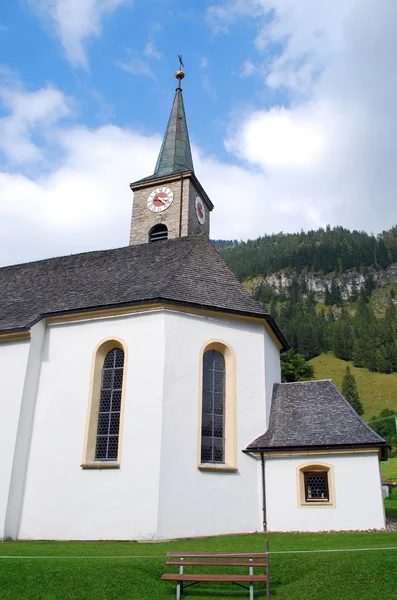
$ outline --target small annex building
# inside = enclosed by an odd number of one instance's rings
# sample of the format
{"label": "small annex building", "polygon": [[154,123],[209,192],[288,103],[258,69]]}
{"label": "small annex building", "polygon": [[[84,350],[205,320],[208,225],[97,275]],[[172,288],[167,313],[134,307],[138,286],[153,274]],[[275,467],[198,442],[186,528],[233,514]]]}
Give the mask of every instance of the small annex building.
{"label": "small annex building", "polygon": [[209,240],[212,203],[194,172],[181,88],[182,71],[176,73],[179,82],[154,174],[130,185],[134,194],[130,246],[86,253],[0,268],[0,535],[1,539],[80,540],[147,540],[273,530],[308,531],[385,528],[379,465],[385,442],[362,421],[330,381],[280,384],[280,353],[289,347],[275,322],[240,284]]}

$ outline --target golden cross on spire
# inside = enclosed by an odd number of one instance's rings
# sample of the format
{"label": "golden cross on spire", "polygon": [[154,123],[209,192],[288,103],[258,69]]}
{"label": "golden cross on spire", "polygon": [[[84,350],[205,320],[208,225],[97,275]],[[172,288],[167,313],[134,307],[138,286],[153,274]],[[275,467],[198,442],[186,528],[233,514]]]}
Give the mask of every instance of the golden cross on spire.
{"label": "golden cross on spire", "polygon": [[185,76],[184,72],[182,71],[182,67],[184,67],[183,61],[182,59],[182,55],[178,55],[179,64],[179,68],[175,74],[176,79],[177,77],[178,83],[178,88],[181,88],[181,81]]}

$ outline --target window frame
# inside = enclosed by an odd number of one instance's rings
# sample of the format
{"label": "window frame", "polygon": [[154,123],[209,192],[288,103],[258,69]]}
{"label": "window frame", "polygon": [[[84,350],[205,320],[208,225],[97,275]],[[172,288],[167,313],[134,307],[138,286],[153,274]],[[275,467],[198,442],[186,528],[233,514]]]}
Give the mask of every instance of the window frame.
{"label": "window frame", "polygon": [[[122,449],[122,438],[124,415],[125,394],[127,374],[128,354],[126,345],[122,339],[115,337],[111,337],[103,340],[96,346],[93,353],[91,375],[91,380],[87,413],[83,457],[81,467],[84,469],[101,469],[120,468]],[[96,449],[99,411],[101,392],[102,375],[105,358],[109,351],[116,348],[123,350],[124,354],[123,377],[121,396],[117,460],[96,459]]]}
{"label": "window frame", "polygon": [[[201,471],[236,472],[237,470],[236,398],[236,363],[234,351],[226,342],[219,340],[210,340],[205,343],[201,349],[199,357],[199,394],[198,435],[197,468]],[[203,404],[203,368],[204,354],[211,350],[217,351],[223,356],[225,363],[225,382],[224,405],[224,462],[201,462],[202,430]]]}
{"label": "window frame", "polygon": [[[304,471],[303,474],[304,478],[305,498],[305,502],[309,503],[316,502],[329,502],[329,493],[328,474],[327,470],[321,470],[316,471]],[[308,476],[321,476],[325,480],[326,494],[325,498],[309,498],[309,487]]]}
{"label": "window frame", "polygon": [[[304,464],[297,467],[297,482],[298,508],[322,507],[335,508],[336,506],[335,488],[334,477],[334,467],[330,463],[314,462]],[[328,498],[324,499],[308,499],[307,490],[307,475],[320,474],[320,473],[325,475],[327,484]]]}

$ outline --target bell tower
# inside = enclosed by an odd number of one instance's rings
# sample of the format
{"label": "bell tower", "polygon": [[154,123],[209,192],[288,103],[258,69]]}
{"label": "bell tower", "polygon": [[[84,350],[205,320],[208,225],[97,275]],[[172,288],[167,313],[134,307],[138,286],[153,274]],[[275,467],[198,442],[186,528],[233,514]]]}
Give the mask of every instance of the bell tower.
{"label": "bell tower", "polygon": [[134,194],[130,240],[130,245],[134,245],[197,234],[205,234],[209,236],[209,222],[213,204],[195,175],[188,132],[181,85],[184,74],[182,70],[178,70],[175,75],[178,83],[169,119],[153,175],[152,175],[129,185]]}

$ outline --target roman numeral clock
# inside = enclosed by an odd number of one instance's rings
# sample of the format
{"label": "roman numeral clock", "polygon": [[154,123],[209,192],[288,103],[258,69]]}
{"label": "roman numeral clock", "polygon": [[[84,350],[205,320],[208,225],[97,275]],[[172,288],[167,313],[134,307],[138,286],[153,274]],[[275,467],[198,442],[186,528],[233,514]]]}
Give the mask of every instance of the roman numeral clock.
{"label": "roman numeral clock", "polygon": [[147,206],[149,210],[156,213],[161,212],[165,210],[172,204],[173,200],[173,194],[172,190],[167,187],[160,187],[151,192],[148,198],[147,202]]}

